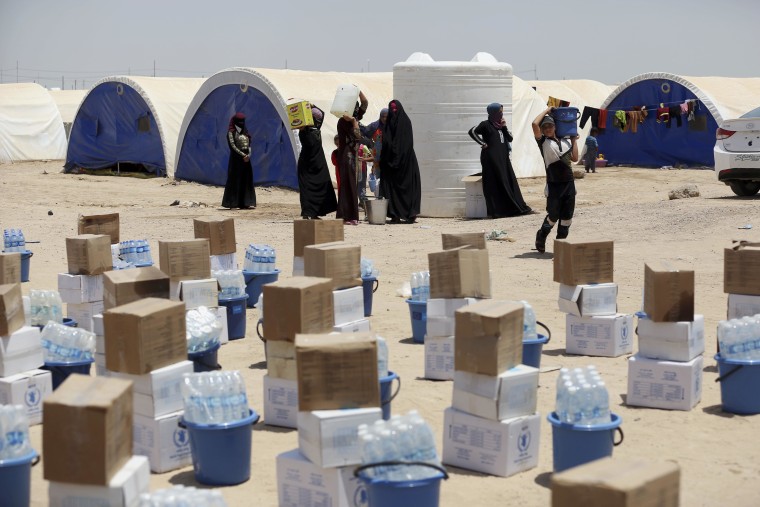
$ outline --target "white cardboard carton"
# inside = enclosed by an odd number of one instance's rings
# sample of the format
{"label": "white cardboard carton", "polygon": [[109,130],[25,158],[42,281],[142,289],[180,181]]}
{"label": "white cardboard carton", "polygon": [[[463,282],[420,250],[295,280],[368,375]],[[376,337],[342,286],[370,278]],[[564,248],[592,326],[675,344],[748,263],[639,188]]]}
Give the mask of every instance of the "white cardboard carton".
{"label": "white cardboard carton", "polygon": [[96,353],[94,356],[95,362],[95,370],[97,376],[109,376],[110,374],[106,367],[105,363],[106,359],[105,358],[105,354]]}
{"label": "white cardboard carton", "polygon": [[523,416],[531,415],[536,412],[539,369],[521,364],[496,377],[476,374],[460,371],[454,372],[454,385],[452,403],[452,408],[480,417],[497,421]]}
{"label": "white cardboard carton", "polygon": [[293,272],[292,276],[296,277],[297,276],[304,276],[304,257],[293,257]]}
{"label": "white cardboard carton", "polygon": [[613,315],[617,313],[617,300],[618,286],[614,283],[603,283],[601,284],[589,284],[573,286],[571,285],[560,284],[559,298],[558,303],[560,311],[577,316],[596,316]]}
{"label": "white cardboard carton", "polygon": [[322,468],[310,461],[296,449],[278,455],[276,459],[278,491],[278,507],[352,507],[368,505],[367,493],[362,481],[353,476],[354,466],[331,468]]}
{"label": "white cardboard carton", "polygon": [[370,322],[368,318],[363,318],[356,321],[334,326],[333,330],[334,332],[345,333],[368,332],[371,330]]}
{"label": "white cardboard carton", "polygon": [[102,313],[93,316],[92,319],[93,323],[93,327],[92,332],[99,336],[104,337],[104,328],[103,317]]}
{"label": "white cardboard carton", "polygon": [[443,444],[443,463],[471,470],[498,476],[507,477],[537,466],[539,453],[540,427],[540,417],[538,413],[528,416],[505,420],[500,422],[480,418],[461,412],[449,407],[444,411]]}
{"label": "white cardboard carton", "polygon": [[426,335],[437,337],[453,336],[455,333],[455,313],[458,309],[478,301],[476,298],[436,298],[427,300],[427,312]]}
{"label": "white cardboard carton", "polygon": [[760,296],[751,295],[728,294],[728,304],[727,319],[734,319],[746,316],[753,316],[760,313]]}
{"label": "white cardboard carton", "polygon": [[638,319],[638,331],[639,355],[654,359],[686,362],[705,352],[704,319],[703,315],[695,315],[695,321],[673,322],[654,322],[648,319]]}
{"label": "white cardboard carton", "polygon": [[31,302],[29,296],[22,296],[22,300],[24,309],[25,319],[25,326],[31,326]]}
{"label": "white cardboard carton", "polygon": [[352,287],[352,288],[337,290],[333,291],[334,307],[334,323],[336,327],[364,319],[364,309],[363,286]]}
{"label": "white cardboard carton", "polygon": [[113,477],[108,486],[96,486],[65,483],[50,481],[49,486],[49,507],[71,507],[76,506],[99,507],[136,507],[139,503],[139,496],[144,493],[148,493],[150,485],[150,473],[148,459],[143,456],[133,456]]}
{"label": "white cardboard carton", "polygon": [[566,353],[571,354],[606,357],[616,357],[633,351],[633,315],[617,314],[608,316],[578,317],[571,315],[566,315]]}
{"label": "white cardboard carton", "polygon": [[133,410],[135,414],[155,418],[175,412],[183,409],[183,400],[181,388],[184,373],[193,373],[193,363],[189,361],[182,361],[172,365],[164,367],[143,375],[134,375],[118,372],[111,372],[110,376],[133,381]]}
{"label": "white cardboard carton", "polygon": [[103,301],[103,275],[74,275],[66,273],[60,273],[58,276],[58,289],[62,302],[69,304],[76,304]]}
{"label": "white cardboard carton", "polygon": [[0,336],[0,377],[5,377],[21,373],[38,368],[44,364],[43,351],[41,343],[41,334],[39,328],[31,326],[25,326],[8,336]]}
{"label": "white cardboard carton", "polygon": [[133,420],[133,454],[147,456],[150,462],[150,470],[156,473],[162,473],[184,467],[192,464],[192,459],[187,430],[179,427],[178,423],[183,413],[179,411],[156,419],[135,414]]}
{"label": "white cardboard carton", "polygon": [[358,439],[358,425],[363,424],[371,424],[382,417],[381,408],[361,408],[363,409],[325,410],[307,412],[299,411],[297,421],[299,448],[302,454],[314,463],[322,467],[334,467],[350,465],[355,465],[361,463],[361,449]]}
{"label": "white cardboard carton", "polygon": [[689,411],[701,400],[703,357],[699,356],[688,362],[661,361],[647,358],[638,354],[628,359],[628,387],[626,405]]}
{"label": "white cardboard carton", "polygon": [[452,380],[454,377],[454,358],[455,336],[432,336],[426,335],[424,341],[425,363],[425,378],[439,380]]}
{"label": "white cardboard carton", "polygon": [[270,375],[265,375],[263,380],[264,398],[264,422],[268,425],[292,428],[297,428],[298,410],[298,396],[297,381],[271,377]]}
{"label": "white cardboard carton", "polygon": [[229,270],[237,270],[238,266],[235,253],[227,253],[229,254],[213,255],[210,256],[210,265],[212,271]]}
{"label": "white cardboard carton", "polygon": [[52,385],[52,377],[50,372],[45,370],[32,370],[26,372],[6,377],[0,378],[0,405],[21,405],[25,408],[30,425],[40,424],[42,420],[43,397],[53,392]]}
{"label": "white cardboard carton", "polygon": [[185,304],[188,311],[202,306],[209,307],[217,307],[219,304],[219,290],[218,281],[213,278],[200,280],[185,280],[179,282],[179,288],[180,298]]}
{"label": "white cardboard carton", "polygon": [[93,318],[97,315],[102,313],[104,309],[104,301],[98,301],[96,302],[89,302],[78,304],[73,304],[69,303],[67,306],[67,311],[68,317],[74,319],[77,323],[79,328],[82,328],[92,332],[94,328]]}

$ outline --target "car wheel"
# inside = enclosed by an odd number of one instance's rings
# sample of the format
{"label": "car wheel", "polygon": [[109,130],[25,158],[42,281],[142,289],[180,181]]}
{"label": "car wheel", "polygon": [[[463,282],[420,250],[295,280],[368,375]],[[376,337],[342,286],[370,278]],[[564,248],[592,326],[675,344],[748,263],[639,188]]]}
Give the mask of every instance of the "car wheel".
{"label": "car wheel", "polygon": [[733,181],[729,183],[730,187],[734,193],[738,196],[752,196],[756,194],[760,191],[760,182],[746,181]]}

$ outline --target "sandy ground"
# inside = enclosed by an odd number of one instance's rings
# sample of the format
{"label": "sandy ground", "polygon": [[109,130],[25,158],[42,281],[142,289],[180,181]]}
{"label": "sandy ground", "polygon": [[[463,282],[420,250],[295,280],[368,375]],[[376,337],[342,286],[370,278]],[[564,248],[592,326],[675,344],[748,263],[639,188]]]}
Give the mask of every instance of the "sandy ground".
{"label": "sandy ground", "polygon": [[[570,236],[611,238],[616,242],[615,277],[620,287],[618,303],[621,312],[636,312],[641,303],[645,260],[667,260],[696,270],[696,309],[705,316],[707,331],[703,397],[698,406],[689,412],[626,407],[627,358],[593,358],[564,355],[565,318],[556,305],[558,285],[552,281],[552,255],[533,252],[533,240],[544,214],[501,220],[422,219],[415,225],[345,227],[346,241],[362,245],[362,256],[373,259],[381,272],[371,320],[373,329],[389,340],[391,368],[403,378],[402,391],[392,406],[395,413],[416,409],[432,424],[440,446],[444,409],[450,405],[452,383],[423,380],[423,345],[412,344],[408,305],[395,293],[412,272],[426,268],[428,252],[441,249],[440,233],[506,230],[515,242],[488,242],[495,298],[526,299],[535,306],[538,319],[550,325],[555,337],[544,349],[538,403],[542,418],[539,467],[509,478],[492,477],[451,467],[451,479],[442,486],[442,506],[511,504],[526,506],[549,506],[552,462],[551,428],[544,418],[553,408],[556,368],[595,364],[609,387],[613,411],[622,417],[626,438],[614,455],[676,460],[682,468],[682,506],[748,505],[758,505],[760,466],[760,416],[744,417],[721,413],[715,365],[715,325],[726,313],[726,296],[722,290],[723,249],[734,239],[758,239],[760,198],[737,198],[708,171],[608,168],[577,182],[578,205]],[[299,215],[298,194],[288,191],[257,188],[259,208],[248,211],[218,209],[223,189],[160,179],[145,180],[60,174],[60,162],[0,165],[0,227],[22,227],[33,251],[31,283],[24,284],[25,295],[32,288],[56,289],[56,274],[66,270],[65,237],[75,234],[77,214],[120,212],[122,238],[149,238],[155,254],[158,240],[192,238],[194,217],[221,215],[235,217],[240,253],[249,242],[265,242],[275,246],[283,275],[290,275],[293,249],[291,220]],[[275,456],[298,446],[296,432],[259,425],[254,432],[251,481],[222,491],[229,505],[277,505]],[[255,336],[256,310],[248,310],[248,337],[223,346],[219,359],[226,369],[240,369],[246,378],[251,406],[262,411],[262,378],[266,372],[262,344]],[[194,484],[192,468],[151,476],[152,490],[175,484]],[[521,180],[526,201],[536,209],[543,209],[543,180]],[[667,191],[682,183],[697,183],[702,195],[697,198],[669,201]],[[39,465],[33,471],[33,506],[47,505],[47,488]],[[186,208],[168,206],[175,200],[208,203],[208,207]],[[41,450],[41,425],[31,429],[34,447]],[[748,222],[756,227],[750,231],[737,229]]]}

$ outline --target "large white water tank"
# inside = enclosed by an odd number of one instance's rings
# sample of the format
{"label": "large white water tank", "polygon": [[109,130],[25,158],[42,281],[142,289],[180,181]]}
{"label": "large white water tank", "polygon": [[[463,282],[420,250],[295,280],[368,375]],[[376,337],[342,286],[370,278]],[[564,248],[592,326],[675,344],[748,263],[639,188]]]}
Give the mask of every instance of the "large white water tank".
{"label": "large white water tank", "polygon": [[448,61],[435,61],[427,54],[415,53],[406,60],[393,66],[393,97],[401,102],[413,125],[414,147],[420,168],[422,191],[421,215],[432,217],[465,217],[465,186],[461,178],[480,171],[480,147],[468,136],[468,130],[487,118],[486,107],[491,102],[503,103],[504,115],[511,132],[512,102],[512,68],[508,63],[499,62],[489,53],[478,53],[470,62]]}

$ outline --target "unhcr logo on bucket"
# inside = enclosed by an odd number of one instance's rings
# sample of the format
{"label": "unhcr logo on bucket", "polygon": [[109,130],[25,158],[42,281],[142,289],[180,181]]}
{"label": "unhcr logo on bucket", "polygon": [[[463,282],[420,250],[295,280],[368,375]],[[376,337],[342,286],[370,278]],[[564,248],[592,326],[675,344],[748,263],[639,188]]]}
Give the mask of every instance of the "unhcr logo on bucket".
{"label": "unhcr logo on bucket", "polygon": [[363,484],[360,484],[357,488],[354,493],[354,497],[353,502],[354,507],[364,507],[369,505],[367,492]]}

